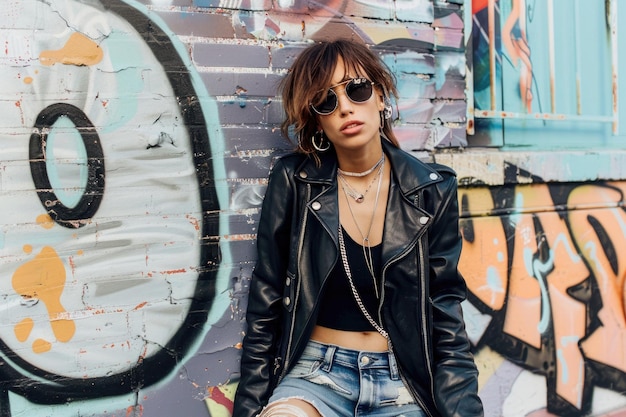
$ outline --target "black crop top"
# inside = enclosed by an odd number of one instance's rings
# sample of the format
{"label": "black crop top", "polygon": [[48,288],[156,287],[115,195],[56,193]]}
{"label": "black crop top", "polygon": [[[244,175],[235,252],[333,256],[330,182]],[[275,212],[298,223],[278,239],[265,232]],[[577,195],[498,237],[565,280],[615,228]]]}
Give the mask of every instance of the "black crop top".
{"label": "black crop top", "polygon": [[[328,279],[321,297],[317,324],[326,327],[339,330],[354,331],[375,331],[374,327],[370,324],[361,311],[353,294],[340,256]],[[353,240],[342,228],[348,261],[353,281],[360,297],[369,313],[374,320],[378,321],[378,313],[379,301],[376,295],[371,274],[367,268],[364,255],[363,246]],[[380,274],[381,268],[382,244],[371,247],[375,275],[377,276],[379,292],[381,291]]]}

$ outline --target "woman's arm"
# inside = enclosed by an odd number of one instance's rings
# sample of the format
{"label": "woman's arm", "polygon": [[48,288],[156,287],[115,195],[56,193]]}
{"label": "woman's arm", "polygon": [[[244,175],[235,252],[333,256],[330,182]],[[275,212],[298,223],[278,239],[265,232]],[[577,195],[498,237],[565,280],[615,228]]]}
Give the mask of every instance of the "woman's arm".
{"label": "woman's arm", "polygon": [[271,394],[272,368],[281,321],[283,289],[288,261],[293,201],[293,184],[290,176],[280,159],[272,170],[263,203],[257,237],[257,262],[251,279],[246,317],[247,331],[243,341],[241,361],[241,374],[234,402],[233,417],[250,417],[259,413]]}
{"label": "woman's arm", "polygon": [[446,179],[439,186],[441,205],[436,215],[429,239],[430,287],[433,317],[433,344],[435,363],[435,398],[438,409],[443,417],[478,417],[483,415],[482,403],[478,395],[477,371],[470,348],[470,343],[466,332],[461,305],[466,296],[466,283],[457,268],[462,245],[458,224],[459,219],[456,178],[451,171],[440,171]]}

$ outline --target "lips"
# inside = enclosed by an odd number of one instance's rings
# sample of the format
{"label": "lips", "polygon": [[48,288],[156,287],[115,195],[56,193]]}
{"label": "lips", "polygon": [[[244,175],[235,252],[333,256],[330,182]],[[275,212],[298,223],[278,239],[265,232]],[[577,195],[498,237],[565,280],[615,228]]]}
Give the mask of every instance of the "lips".
{"label": "lips", "polygon": [[350,133],[356,130],[360,130],[360,127],[365,123],[358,121],[348,121],[341,126],[340,129],[343,133]]}

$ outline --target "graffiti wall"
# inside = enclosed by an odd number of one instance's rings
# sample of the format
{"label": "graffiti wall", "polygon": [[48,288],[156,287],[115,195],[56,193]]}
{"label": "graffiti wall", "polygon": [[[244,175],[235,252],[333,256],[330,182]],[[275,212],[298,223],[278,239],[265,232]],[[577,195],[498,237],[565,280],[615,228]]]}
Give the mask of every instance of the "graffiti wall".
{"label": "graffiti wall", "polygon": [[465,309],[470,332],[478,348],[478,356],[484,383],[481,392],[491,415],[626,415],[624,400],[625,366],[624,266],[618,255],[625,250],[625,214],[620,205],[624,200],[624,182],[587,184],[523,185],[491,189],[484,187],[463,189],[460,197],[464,216],[461,223],[464,242],[461,267],[471,290],[471,298]]}
{"label": "graffiti wall", "polygon": [[483,381],[481,392],[488,415],[495,416],[622,416],[626,415],[625,390],[626,337],[624,263],[624,186],[622,164],[625,114],[618,104],[626,97],[617,55],[612,55],[625,41],[614,28],[625,16],[614,1],[598,4],[538,2],[530,0],[491,1],[475,0],[468,15],[468,64],[477,137],[468,139],[468,143],[490,145],[491,152],[474,146],[471,152],[435,156],[438,160],[456,167],[462,185],[460,190],[461,226],[464,243],[460,267],[470,287],[470,299],[464,306]]}
{"label": "graffiti wall", "polygon": [[[272,159],[293,147],[276,129],[283,115],[275,84],[309,41],[343,37],[369,43],[397,75],[400,96],[394,103],[394,120],[402,147],[423,159],[442,159],[473,144],[466,134],[464,8],[462,0],[271,1],[267,0],[6,0],[0,14],[0,287],[0,416],[188,416],[229,417],[237,381],[248,285],[254,263],[256,224]],[[481,393],[488,416],[626,416],[626,342],[624,266],[619,254],[626,250],[623,181],[548,182],[508,160],[494,168],[513,180],[494,185],[469,163],[450,160],[459,170],[464,248],[461,267],[471,290],[464,308],[481,375]]]}

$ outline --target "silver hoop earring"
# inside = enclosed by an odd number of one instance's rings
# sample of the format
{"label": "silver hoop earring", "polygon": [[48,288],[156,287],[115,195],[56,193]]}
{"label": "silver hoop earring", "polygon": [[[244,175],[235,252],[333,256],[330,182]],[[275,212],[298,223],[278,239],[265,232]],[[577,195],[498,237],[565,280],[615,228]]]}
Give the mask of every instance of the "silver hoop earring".
{"label": "silver hoop earring", "polygon": [[390,101],[388,97],[385,97],[384,100],[384,109],[383,111],[384,119],[388,120],[391,119],[392,115],[392,107]]}
{"label": "silver hoop earring", "polygon": [[389,98],[385,97],[383,98],[384,106],[383,110],[379,112],[380,118],[380,128],[383,129],[385,125],[386,121],[391,119],[393,110],[392,109],[391,102],[390,104]]}
{"label": "silver hoop earring", "polygon": [[[324,131],[322,130],[318,130],[311,138],[311,142],[313,147],[319,152],[324,152],[330,149],[330,142],[325,138]],[[317,142],[318,138],[319,140],[319,145]]]}
{"label": "silver hoop earring", "polygon": [[384,118],[387,120],[391,119],[392,115],[392,108],[390,104],[387,104],[384,109],[383,111],[384,115]]}

